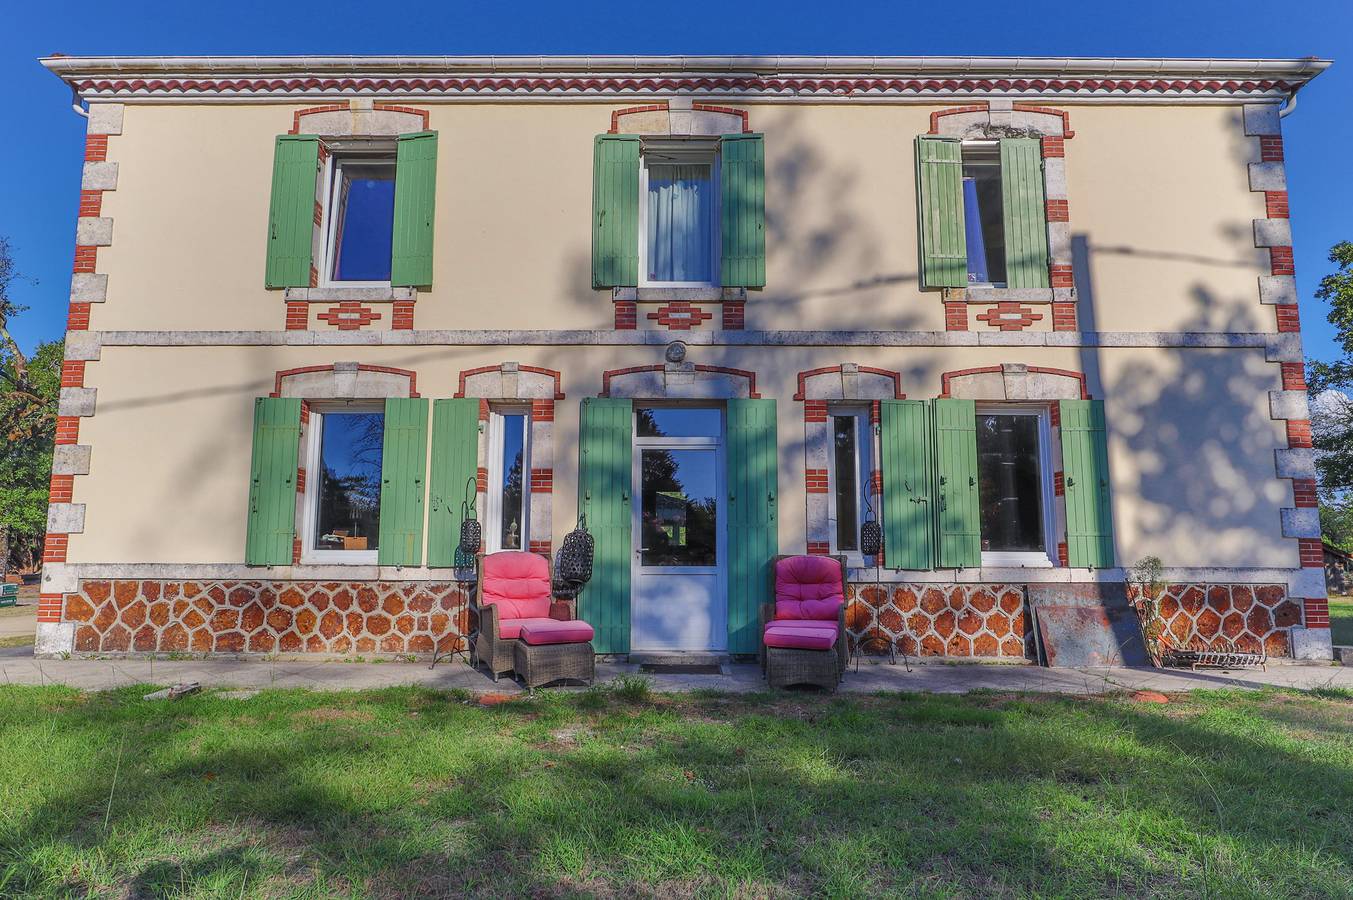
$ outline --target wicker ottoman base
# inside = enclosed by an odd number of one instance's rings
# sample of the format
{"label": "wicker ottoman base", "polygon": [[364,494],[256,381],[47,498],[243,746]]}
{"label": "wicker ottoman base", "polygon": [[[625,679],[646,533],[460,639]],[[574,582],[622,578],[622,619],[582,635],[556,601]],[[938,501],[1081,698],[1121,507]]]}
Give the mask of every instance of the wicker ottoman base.
{"label": "wicker ottoman base", "polygon": [[809,684],[816,685],[828,690],[835,691],[842,675],[837,650],[809,650],[767,647],[765,651],[766,657],[766,674],[769,686],[773,688],[780,688],[792,685]]}
{"label": "wicker ottoman base", "polygon": [[531,645],[517,640],[514,649],[515,672],[529,689],[563,679],[571,679],[591,683],[595,676],[595,653],[590,642],[541,645]]}

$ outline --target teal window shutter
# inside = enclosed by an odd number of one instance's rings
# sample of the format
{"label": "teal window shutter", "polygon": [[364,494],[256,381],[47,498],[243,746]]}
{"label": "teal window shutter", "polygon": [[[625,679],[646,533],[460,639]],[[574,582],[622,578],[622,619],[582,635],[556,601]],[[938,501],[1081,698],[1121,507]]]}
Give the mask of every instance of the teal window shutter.
{"label": "teal window shutter", "polygon": [[929,401],[882,401],[880,429],[883,487],[883,506],[884,556],[886,567],[896,569],[929,569],[934,567],[934,513],[931,409]]}
{"label": "teal window shutter", "polygon": [[1064,400],[1059,402],[1060,427],[1067,521],[1068,564],[1073,567],[1107,568],[1114,566],[1115,559],[1105,422],[1102,400]]}
{"label": "teal window shutter", "polygon": [[728,554],[728,653],[756,653],[760,639],[757,629],[759,606],[770,600],[769,571],[771,559],[778,551],[778,463],[776,401],[772,399],[734,399],[727,401],[726,476],[728,495],[727,532]]}
{"label": "teal window shutter", "polygon": [[578,615],[595,629],[594,646],[597,653],[629,653],[630,644],[630,606],[632,526],[631,488],[632,480],[632,402],[627,399],[587,398],[582,401],[579,440],[579,477],[578,496],[579,516],[585,516],[587,529],[595,541],[593,576],[578,598]]}
{"label": "teal window shutter", "polygon": [[921,285],[928,288],[963,287],[967,285],[967,256],[963,198],[961,143],[955,139],[918,137],[916,141],[916,169]]}
{"label": "teal window shutter", "polygon": [[436,176],[437,160],[437,133],[430,131],[398,136],[397,145],[395,197],[392,244],[391,281],[393,286],[430,286],[433,280],[433,262]]}
{"label": "teal window shutter", "polygon": [[937,506],[936,514],[937,550],[938,567],[971,567],[981,565],[980,523],[976,441],[975,401],[959,399],[938,399],[933,402],[933,416]]}
{"label": "teal window shutter", "polygon": [[476,482],[478,466],[479,422],[480,401],[474,398],[438,399],[433,402],[433,423],[428,534],[428,566],[433,567],[448,567],[472,564],[472,560],[457,559],[461,523],[466,518],[482,518],[482,511],[470,512],[470,506],[476,502]]}
{"label": "teal window shutter", "polygon": [[721,259],[721,281],[724,286],[760,288],[765,286],[765,167],[763,134],[731,134],[722,136],[720,157],[722,254]]}
{"label": "teal window shutter", "polygon": [[1009,288],[1049,288],[1048,246],[1043,165],[1040,140],[1034,138],[1007,138],[1000,141],[1001,174],[1007,282]]}
{"label": "teal window shutter", "polygon": [[593,215],[592,232],[592,270],[594,288],[638,285],[638,211],[640,140],[636,135],[597,135],[594,141]]}
{"label": "teal window shutter", "polygon": [[378,564],[383,565],[419,566],[422,562],[425,480],[427,455],[428,400],[416,398],[390,398],[385,401],[385,412],[380,501]]}
{"label": "teal window shutter", "polygon": [[305,287],[309,285],[313,238],[318,166],[319,138],[309,135],[281,135],[276,138],[269,222],[265,284],[266,288]]}
{"label": "teal window shutter", "polygon": [[302,400],[296,398],[258,398],[255,402],[251,472],[245,562],[249,565],[291,565],[295,527],[300,426]]}

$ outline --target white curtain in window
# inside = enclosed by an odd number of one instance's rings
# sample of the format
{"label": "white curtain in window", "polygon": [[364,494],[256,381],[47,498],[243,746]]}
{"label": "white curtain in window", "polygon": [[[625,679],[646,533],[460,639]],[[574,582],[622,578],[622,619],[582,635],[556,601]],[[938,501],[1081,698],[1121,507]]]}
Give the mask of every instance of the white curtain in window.
{"label": "white curtain in window", "polygon": [[647,228],[647,261],[650,281],[665,282],[708,282],[712,280],[711,237],[712,188],[711,169],[708,165],[659,165],[648,165]]}

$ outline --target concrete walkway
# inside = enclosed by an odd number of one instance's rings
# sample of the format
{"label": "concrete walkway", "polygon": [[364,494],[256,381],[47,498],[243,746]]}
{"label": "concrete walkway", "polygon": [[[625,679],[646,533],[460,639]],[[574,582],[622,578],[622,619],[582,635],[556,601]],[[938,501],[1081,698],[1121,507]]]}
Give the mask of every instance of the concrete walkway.
{"label": "concrete walkway", "polygon": [[[87,690],[99,690],[134,684],[166,685],[197,680],[205,687],[260,688],[271,687],[334,690],[366,689],[415,684],[433,688],[512,693],[521,688],[506,678],[496,683],[468,667],[462,657],[440,663],[432,670],[426,662],[356,663],[299,659],[257,660],[224,659],[173,661],[142,659],[65,660],[35,659],[29,647],[0,649],[0,684],[60,684]],[[1329,686],[1353,689],[1353,667],[1283,664],[1269,666],[1268,671],[1189,671],[1122,668],[1051,669],[1019,665],[962,665],[934,663],[908,667],[867,659],[851,669],[840,689],[846,692],[904,691],[962,693],[977,690],[1053,692],[1076,694],[1094,694],[1128,690],[1185,691],[1201,688],[1280,686],[1306,689]],[[724,675],[647,675],[654,690],[666,692],[705,689],[738,692],[765,690],[765,685],[754,663],[728,666]],[[638,673],[638,666],[624,663],[598,663],[598,683]]]}

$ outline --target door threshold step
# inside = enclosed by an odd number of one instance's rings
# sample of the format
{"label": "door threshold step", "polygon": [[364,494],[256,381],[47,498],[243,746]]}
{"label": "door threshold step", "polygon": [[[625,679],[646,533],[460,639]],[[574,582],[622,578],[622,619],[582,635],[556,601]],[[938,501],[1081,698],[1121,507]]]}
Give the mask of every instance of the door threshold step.
{"label": "door threshold step", "polygon": [[631,653],[629,662],[638,666],[640,672],[644,674],[675,674],[714,675],[727,674],[728,655],[721,653],[687,653],[662,652],[658,653]]}

